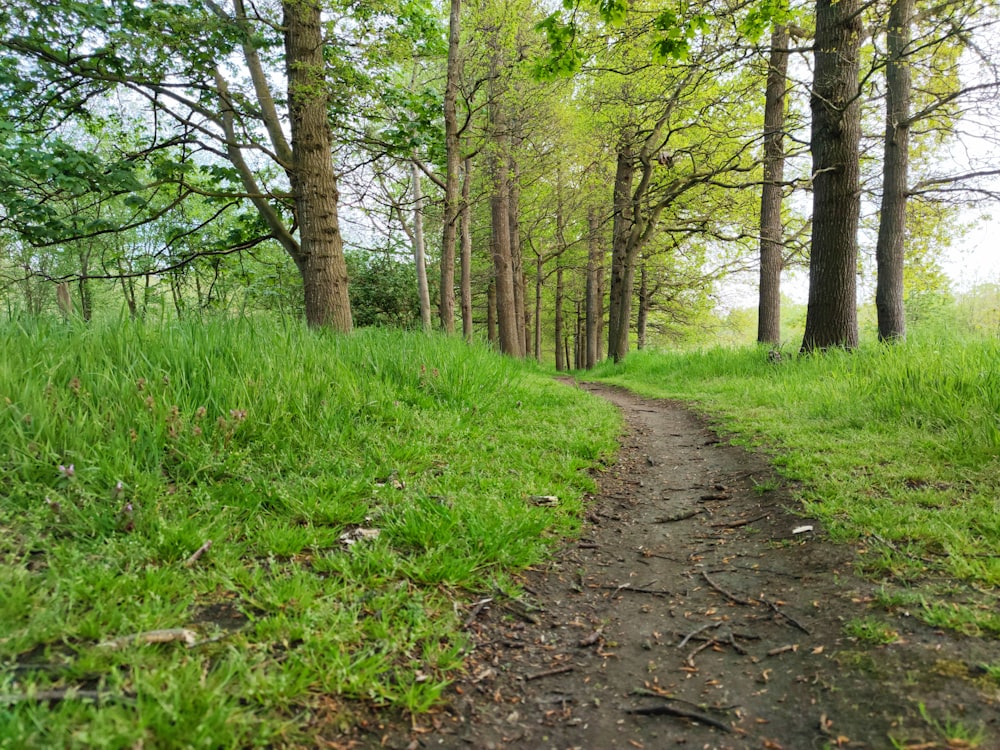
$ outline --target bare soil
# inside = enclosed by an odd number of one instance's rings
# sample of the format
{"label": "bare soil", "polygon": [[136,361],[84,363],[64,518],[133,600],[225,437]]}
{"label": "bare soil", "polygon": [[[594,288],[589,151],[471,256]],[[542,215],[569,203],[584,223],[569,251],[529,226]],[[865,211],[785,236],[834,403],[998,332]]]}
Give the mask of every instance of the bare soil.
{"label": "bare soil", "polygon": [[[547,750],[680,747],[713,749],[914,748],[1000,748],[1000,687],[984,673],[983,664],[1000,664],[1000,644],[927,627],[905,612],[889,612],[873,604],[874,585],[853,575],[857,546],[831,544],[817,523],[803,516],[791,490],[778,481],[766,457],[726,443],[703,419],[679,403],[647,400],[603,385],[580,386],[619,405],[629,425],[617,463],[600,477],[600,493],[592,499],[582,537],[561,550],[548,565],[523,574],[524,601],[482,601],[469,606],[467,628],[475,645],[464,676],[452,686],[444,709],[416,719],[377,715],[330,741],[332,747],[451,748]],[[900,635],[896,642],[884,646],[849,637],[844,624],[865,617],[876,617]],[[966,742],[977,731],[978,745]]]}

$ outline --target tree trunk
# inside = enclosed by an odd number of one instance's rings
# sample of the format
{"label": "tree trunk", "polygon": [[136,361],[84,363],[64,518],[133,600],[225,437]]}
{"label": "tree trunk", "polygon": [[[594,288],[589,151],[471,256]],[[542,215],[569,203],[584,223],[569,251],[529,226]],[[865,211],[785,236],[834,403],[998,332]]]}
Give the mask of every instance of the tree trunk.
{"label": "tree trunk", "polygon": [[509,206],[511,265],[514,288],[515,313],[518,321],[518,329],[521,357],[528,353],[528,319],[526,307],[525,280],[521,239],[520,238],[520,172],[518,163],[511,154],[509,161]]}
{"label": "tree trunk", "polygon": [[497,322],[496,285],[494,281],[489,284],[487,292],[487,340],[491,345],[496,346],[498,341]]}
{"label": "tree trunk", "polygon": [[637,332],[637,349],[640,350],[644,349],[646,345],[646,333],[648,317],[649,303],[649,291],[647,281],[647,270],[645,260],[640,267],[639,311],[638,309]]}
{"label": "tree trunk", "polygon": [[459,56],[460,34],[461,0],[451,0],[450,7],[448,50],[444,102],[446,165],[442,246],[440,262],[441,266],[441,280],[439,312],[442,329],[449,334],[455,333],[454,267],[455,263],[456,228],[459,215],[459,174],[461,159],[456,106],[460,61]]}
{"label": "tree trunk", "polygon": [[328,326],[345,333],[353,329],[347,285],[347,272],[338,220],[338,188],[331,155],[331,131],[328,119],[328,86],[325,76],[320,4],[317,0],[283,0],[287,81],[293,161],[289,174],[300,236],[296,262],[303,279],[306,320],[310,326]]}
{"label": "tree trunk", "polygon": [[470,196],[471,176],[471,159],[467,157],[464,161],[464,170],[462,186],[462,201],[460,214],[461,222],[461,280],[460,284],[463,336],[468,343],[473,341],[473,332],[472,284],[471,277],[472,255],[471,214]]}
{"label": "tree trunk", "polygon": [[490,91],[489,112],[493,137],[494,153],[492,157],[492,193],[491,200],[492,252],[496,289],[496,305],[500,352],[516,357],[523,357],[523,317],[519,317],[516,303],[514,263],[512,255],[511,228],[510,181],[508,176],[509,160],[508,152],[509,146],[505,117],[496,91]]}
{"label": "tree trunk", "polygon": [[563,306],[563,270],[561,265],[557,265],[556,272],[555,309],[555,321],[554,325],[555,329],[554,335],[555,341],[556,369],[558,371],[566,370],[566,361],[563,350],[564,327]]}
{"label": "tree trunk", "polygon": [[878,336],[881,341],[891,341],[906,338],[903,281],[908,172],[911,84],[911,74],[906,55],[910,39],[915,0],[893,0],[890,8],[887,36],[886,95],[886,115],[883,172],[883,188],[876,253],[877,265],[876,303],[878,322]]}
{"label": "tree trunk", "polygon": [[543,259],[540,253],[536,257],[535,303],[534,322],[534,353],[536,361],[541,362],[541,327],[540,323],[541,319],[542,297],[543,265]]}
{"label": "tree trunk", "polygon": [[776,24],[772,32],[765,101],[764,124],[764,156],[760,219],[760,264],[757,342],[775,345],[781,344],[781,311],[780,286],[783,267],[783,237],[782,212],[784,161],[783,138],[787,76],[789,35],[786,26]]}
{"label": "tree trunk", "polygon": [[601,264],[601,252],[599,232],[599,218],[595,209],[591,209],[588,213],[588,258],[586,284],[586,368],[591,369],[596,366],[599,357],[598,340],[598,335],[601,301],[599,295],[598,270]]}
{"label": "tree trunk", "polygon": [[423,198],[421,182],[422,174],[419,165],[414,161],[411,166],[412,170],[411,175],[414,206],[413,211],[413,247],[421,318],[423,330],[428,333],[432,328],[429,289],[426,268],[426,257],[423,224]]}
{"label": "tree trunk", "polygon": [[631,301],[635,269],[629,261],[629,243],[634,221],[631,201],[632,183],[634,172],[633,156],[631,146],[628,142],[623,142],[618,153],[613,202],[614,208],[612,261],[608,334],[608,356],[618,363],[628,353],[628,339],[631,311]]}
{"label": "tree trunk", "polygon": [[858,342],[856,291],[857,234],[860,205],[859,164],[860,122],[859,91],[859,50],[862,33],[861,0],[817,0],[814,80],[811,98],[812,119],[811,144],[814,193],[809,298],[802,351],[835,347],[854,348]]}

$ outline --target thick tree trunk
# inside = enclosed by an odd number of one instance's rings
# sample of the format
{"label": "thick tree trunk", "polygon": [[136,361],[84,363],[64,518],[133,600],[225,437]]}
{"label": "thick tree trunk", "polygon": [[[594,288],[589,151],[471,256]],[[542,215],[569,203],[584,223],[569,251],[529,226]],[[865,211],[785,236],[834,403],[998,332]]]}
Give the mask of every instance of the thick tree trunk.
{"label": "thick tree trunk", "polygon": [[600,325],[601,305],[598,277],[598,271],[602,263],[599,230],[599,219],[596,209],[591,209],[588,213],[588,258],[586,284],[586,368],[591,369],[596,366],[599,358],[598,330]]}
{"label": "thick tree trunk", "polygon": [[906,338],[903,281],[908,174],[911,84],[911,74],[906,54],[910,39],[915,0],[893,0],[890,8],[887,35],[886,97],[886,116],[883,171],[883,190],[876,252],[877,266],[876,302],[879,340],[890,341]]}
{"label": "thick tree trunk", "polygon": [[471,182],[471,159],[467,157],[464,162],[462,189],[462,201],[460,214],[461,224],[461,275],[460,290],[463,336],[467,342],[471,343],[473,336],[472,282],[471,277],[472,253],[471,212],[470,196]]}
{"label": "thick tree trunk", "polygon": [[566,361],[563,350],[564,326],[563,303],[563,269],[561,265],[557,265],[556,272],[555,311],[554,335],[555,341],[556,371],[561,371],[566,369]]}
{"label": "thick tree trunk", "polygon": [[352,329],[347,272],[338,220],[338,188],[332,162],[331,136],[327,108],[328,100],[323,51],[320,4],[317,0],[285,0],[282,4],[284,15],[286,66],[293,161],[289,174],[300,236],[299,249],[295,260],[303,279],[306,320],[310,326],[328,326],[345,333]]}
{"label": "thick tree trunk", "polygon": [[862,33],[861,0],[817,0],[814,83],[811,98],[812,120],[811,143],[814,191],[809,296],[803,351],[835,347],[854,348],[858,342],[856,299],[857,236],[860,204],[859,166],[860,121],[859,92],[859,50]]}
{"label": "thick tree trunk", "polygon": [[764,156],[760,219],[760,263],[757,342],[775,345],[781,344],[781,311],[780,286],[783,267],[783,236],[782,211],[784,160],[783,138],[787,76],[789,35],[786,27],[778,23],[772,32],[765,101],[764,124]]}
{"label": "thick tree trunk", "polygon": [[423,212],[422,173],[416,161],[411,166],[412,191],[414,204],[413,211],[413,246],[420,311],[423,330],[429,332],[432,326],[428,279],[426,269],[426,252],[423,225]]}
{"label": "thick tree trunk", "polygon": [[460,34],[461,0],[451,0],[450,5],[448,52],[444,98],[444,110],[446,162],[442,250],[441,255],[441,280],[439,312],[442,329],[449,334],[454,333],[455,327],[454,271],[455,263],[456,230],[459,214],[459,173],[461,161],[456,105],[460,64],[459,54]]}
{"label": "thick tree trunk", "polygon": [[614,208],[613,239],[608,332],[608,356],[617,362],[624,358],[628,351],[628,337],[631,313],[631,301],[634,279],[634,268],[630,260],[630,239],[635,218],[632,210],[631,197],[634,168],[633,156],[630,143],[624,142],[619,148],[614,189],[613,204]]}

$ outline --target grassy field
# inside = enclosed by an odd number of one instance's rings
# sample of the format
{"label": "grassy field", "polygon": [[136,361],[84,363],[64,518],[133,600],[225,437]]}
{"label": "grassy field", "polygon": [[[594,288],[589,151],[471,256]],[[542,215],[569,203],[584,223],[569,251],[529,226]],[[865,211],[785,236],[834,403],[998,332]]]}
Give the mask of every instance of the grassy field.
{"label": "grassy field", "polygon": [[[323,725],[345,720],[340,697],[361,698],[418,712],[433,705],[461,662],[465,643],[459,629],[475,594],[516,593],[508,573],[540,559],[551,542],[577,528],[583,494],[593,486],[586,470],[612,453],[620,423],[613,409],[532,369],[456,340],[387,331],[362,331],[348,337],[311,333],[297,325],[247,321],[205,325],[121,326],[13,325],[0,326],[0,710],[0,748],[314,746]],[[536,495],[557,496],[555,506],[531,501]]]}
{"label": "grassy field", "polygon": [[835,538],[858,543],[862,572],[883,583],[880,596],[886,607],[907,609],[932,624],[1000,638],[1000,410],[1000,342],[996,339],[961,340],[916,332],[906,344],[888,347],[873,345],[849,353],[842,351],[802,357],[787,353],[774,363],[763,349],[717,349],[675,354],[638,352],[617,366],[606,362],[593,375],[646,395],[693,401],[737,441],[767,450],[786,479],[800,484],[806,512],[823,520]]}
{"label": "grassy field", "polygon": [[[553,543],[578,528],[582,495],[594,486],[586,470],[611,456],[620,424],[612,407],[552,381],[549,373],[452,339],[369,329],[347,337],[305,331],[297,324],[243,321],[193,325],[6,324],[0,334],[0,748],[314,746],[323,728],[350,720],[350,697],[419,712],[433,706],[463,660],[461,625],[477,595],[518,595],[509,573],[541,559]],[[914,336],[908,344],[770,361],[764,349],[719,349],[673,354],[641,352],[587,374],[649,395],[692,400],[737,441],[769,450],[782,474],[797,485],[808,512],[822,518],[835,538],[858,545],[862,571],[882,583],[882,604],[909,610],[931,624],[1000,637],[1000,344],[995,340],[960,342]]]}

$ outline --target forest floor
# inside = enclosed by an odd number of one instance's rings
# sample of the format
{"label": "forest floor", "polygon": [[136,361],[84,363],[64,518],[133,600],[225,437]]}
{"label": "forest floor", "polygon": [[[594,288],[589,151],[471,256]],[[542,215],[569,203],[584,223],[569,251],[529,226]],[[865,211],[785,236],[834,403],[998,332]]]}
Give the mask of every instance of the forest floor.
{"label": "forest floor", "polygon": [[618,461],[600,476],[581,537],[562,549],[547,566],[523,573],[524,600],[483,600],[468,607],[466,627],[475,646],[462,677],[450,689],[446,707],[412,718],[373,713],[348,733],[329,737],[330,747],[445,748],[544,750],[635,748],[777,749],[858,748],[1000,748],[1000,687],[984,666],[1000,664],[1000,642],[932,629],[902,610],[891,612],[873,602],[877,585],[855,576],[853,562],[865,545],[833,545],[814,521],[801,516],[793,492],[775,476],[766,457],[726,443],[702,418],[680,403],[647,400],[608,386],[583,383],[583,388],[620,406],[628,424]]}

